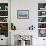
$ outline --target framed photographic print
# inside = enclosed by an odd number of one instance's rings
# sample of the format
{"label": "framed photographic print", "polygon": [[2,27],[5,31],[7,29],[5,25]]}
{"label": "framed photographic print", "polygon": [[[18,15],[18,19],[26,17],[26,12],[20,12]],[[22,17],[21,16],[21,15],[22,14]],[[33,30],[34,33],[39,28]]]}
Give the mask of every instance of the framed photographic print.
{"label": "framed photographic print", "polygon": [[17,10],[17,18],[20,19],[29,19],[29,10]]}

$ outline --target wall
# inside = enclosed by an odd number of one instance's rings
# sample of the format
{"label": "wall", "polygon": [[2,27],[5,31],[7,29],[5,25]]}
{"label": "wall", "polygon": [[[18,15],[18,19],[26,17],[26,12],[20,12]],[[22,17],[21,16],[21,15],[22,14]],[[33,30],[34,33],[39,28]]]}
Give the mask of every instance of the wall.
{"label": "wall", "polygon": [[[16,29],[18,29],[16,30],[17,31],[17,30],[28,30],[29,26],[31,26],[33,24],[35,26],[35,32],[37,33],[34,35],[34,38],[32,39],[33,41],[32,42],[33,42],[33,46],[41,46],[39,44],[43,44],[43,39],[42,38],[35,37],[35,36],[38,36],[38,30],[37,30],[37,27],[38,27],[38,18],[37,17],[38,17],[38,3],[45,3],[46,2],[46,0],[11,0],[11,22],[14,23],[15,26],[16,26]],[[29,10],[29,19],[17,19],[17,10],[21,10],[21,9],[23,10],[23,9],[26,9],[27,10],[28,9]],[[41,45],[44,46],[44,45]],[[38,44],[38,43],[40,43]],[[19,31],[18,32],[19,32]],[[34,33],[33,33],[34,34]],[[42,39],[42,40],[41,39]],[[40,40],[41,40],[41,41]]]}
{"label": "wall", "polygon": [[[34,25],[37,30],[38,24],[37,26],[38,20],[37,16],[38,14],[38,3],[43,2],[45,2],[46,0],[42,0],[44,1],[40,0],[39,1],[37,0],[11,0],[11,22],[15,24],[13,25],[15,25],[17,30],[25,30],[29,29],[29,26]],[[24,10],[22,9],[27,10],[29,10],[29,19],[17,19],[17,10]]]}
{"label": "wall", "polygon": [[[37,22],[38,18],[37,20],[38,11],[37,13],[38,6],[38,2],[45,2],[46,0],[45,1],[39,0],[40,1],[36,0],[11,0],[11,14],[12,18],[11,16],[11,22],[15,24],[16,25],[16,29],[19,30],[25,30],[29,29],[29,26],[33,25],[37,28],[38,25],[37,24],[38,20]],[[17,19],[17,10],[24,10],[22,9],[27,10],[29,10],[29,19]]]}
{"label": "wall", "polygon": [[[11,13],[12,17],[11,18],[12,21],[10,22],[12,22],[16,25],[16,29],[19,30],[28,30],[29,26],[33,25],[31,24],[35,25],[36,28],[37,23],[36,25],[37,21],[37,12],[36,14],[37,10],[37,2],[29,0],[22,0],[24,1],[20,0],[13,0],[15,1],[12,0],[11,5]],[[17,19],[17,10],[23,10],[24,9],[25,10],[29,10],[29,19]]]}

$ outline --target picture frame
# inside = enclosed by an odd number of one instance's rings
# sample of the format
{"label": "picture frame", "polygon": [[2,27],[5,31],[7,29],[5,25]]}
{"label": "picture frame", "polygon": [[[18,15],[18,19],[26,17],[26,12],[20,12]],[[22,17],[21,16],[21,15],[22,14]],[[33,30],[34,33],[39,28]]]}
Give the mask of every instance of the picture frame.
{"label": "picture frame", "polygon": [[17,10],[17,19],[29,19],[29,10]]}

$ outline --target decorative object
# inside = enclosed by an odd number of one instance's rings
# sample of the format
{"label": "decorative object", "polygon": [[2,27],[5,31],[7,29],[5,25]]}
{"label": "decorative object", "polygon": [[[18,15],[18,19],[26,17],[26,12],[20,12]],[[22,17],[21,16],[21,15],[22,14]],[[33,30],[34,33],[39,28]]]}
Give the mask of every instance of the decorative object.
{"label": "decorative object", "polygon": [[46,22],[46,17],[38,17],[38,21],[41,22]]}
{"label": "decorative object", "polygon": [[[18,46],[21,45],[19,46],[23,46],[30,45],[28,46],[32,45],[32,36],[30,35],[20,35],[19,34],[15,35],[16,40],[15,41],[15,42]],[[17,40],[17,43],[16,41]]]}
{"label": "decorative object", "polygon": [[0,11],[0,16],[8,16],[8,11]]}
{"label": "decorative object", "polygon": [[1,11],[1,7],[0,5],[0,9]]}
{"label": "decorative object", "polygon": [[40,22],[38,25],[38,28],[46,28],[46,23],[41,24]]}
{"label": "decorative object", "polygon": [[8,37],[8,23],[0,23],[0,35],[5,35],[5,37]]}
{"label": "decorative object", "polygon": [[5,6],[5,10],[8,10],[8,6]]}
{"label": "decorative object", "polygon": [[45,12],[42,12],[42,15],[45,15]]}
{"label": "decorative object", "polygon": [[17,18],[20,19],[29,19],[29,10],[17,10]]}
{"label": "decorative object", "polygon": [[8,19],[9,18],[5,17],[0,17],[0,22],[8,22],[7,18]]}
{"label": "decorative object", "polygon": [[38,10],[46,10],[46,3],[38,3]]}
{"label": "decorative object", "polygon": [[11,23],[11,30],[16,30],[16,25],[15,27],[13,23]]}
{"label": "decorative object", "polygon": [[40,29],[39,32],[39,36],[42,37],[46,37],[46,29]]}
{"label": "decorative object", "polygon": [[32,25],[29,27],[29,30],[34,30],[35,27]]}
{"label": "decorative object", "polygon": [[44,10],[44,8],[40,8],[40,10]]}

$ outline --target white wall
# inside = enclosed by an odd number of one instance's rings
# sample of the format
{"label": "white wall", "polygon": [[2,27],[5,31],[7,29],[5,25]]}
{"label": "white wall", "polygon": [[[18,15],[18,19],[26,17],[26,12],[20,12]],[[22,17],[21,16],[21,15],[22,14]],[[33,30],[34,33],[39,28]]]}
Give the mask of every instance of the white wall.
{"label": "white wall", "polygon": [[[37,22],[38,18],[37,20],[38,10],[37,12],[38,8],[38,3],[42,2],[45,3],[46,1],[46,0],[11,0],[11,22],[15,24],[13,25],[15,25],[17,30],[25,30],[29,29],[29,26],[34,25],[37,30],[38,24],[37,26],[38,20]],[[29,19],[17,19],[17,10],[24,10],[22,9],[27,10],[29,10]]]}
{"label": "white wall", "polygon": [[[14,23],[15,26],[16,26],[16,29],[18,29],[16,30],[17,31],[17,30],[28,30],[29,26],[31,26],[33,24],[35,26],[35,32],[37,33],[34,36],[38,36],[38,30],[37,30],[37,27],[38,27],[38,18],[37,17],[38,17],[38,3],[46,3],[46,0],[11,0],[11,22]],[[24,10],[29,10],[29,19],[17,19],[17,10],[23,10],[24,9]],[[40,46],[38,43],[42,43],[43,44],[43,40],[41,40],[42,38],[37,38],[37,37],[35,38],[35,37],[33,38],[33,46]],[[19,31],[18,31],[19,32]],[[34,34],[34,33],[33,34]],[[41,40],[41,41],[40,40]]]}
{"label": "white wall", "polygon": [[[11,17],[12,15],[11,19],[12,21],[10,22],[12,22],[16,25],[16,29],[19,30],[26,30],[30,27],[29,26],[33,25],[32,24],[36,26],[37,24],[36,25],[37,21],[37,2],[29,0],[12,0],[11,3]],[[29,19],[17,19],[17,10],[24,10],[22,9],[27,10],[29,10]]]}
{"label": "white wall", "polygon": [[[37,19],[38,11],[37,13],[38,6],[38,2],[45,2],[46,0],[45,1],[43,0],[44,1],[40,0],[39,1],[37,0],[11,0],[11,22],[15,24],[17,30],[25,30],[29,29],[29,26],[34,25],[37,29],[37,21],[38,23]],[[29,10],[29,19],[17,19],[17,10]]]}

